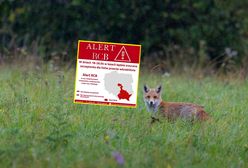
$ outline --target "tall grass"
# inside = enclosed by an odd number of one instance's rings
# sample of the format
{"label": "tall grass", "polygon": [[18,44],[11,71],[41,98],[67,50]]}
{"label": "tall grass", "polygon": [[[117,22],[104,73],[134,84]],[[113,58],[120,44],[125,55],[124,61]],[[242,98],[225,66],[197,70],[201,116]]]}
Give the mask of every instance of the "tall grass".
{"label": "tall grass", "polygon": [[[74,70],[51,71],[48,67],[37,70],[5,66],[0,68],[0,167],[116,167],[120,166],[113,156],[113,152],[118,152],[124,157],[124,167],[169,167],[248,167],[248,110],[247,106],[248,94],[248,82],[235,80],[222,81],[212,77],[204,78],[200,80],[181,75],[167,77],[156,75],[141,73],[138,97],[138,107],[134,109],[91,105],[73,105],[74,77]],[[152,86],[162,83],[163,89],[163,99],[167,101],[178,101],[198,103],[205,106],[212,118],[210,122],[192,124],[181,120],[172,123],[164,120],[160,123],[150,125],[150,115],[145,109],[142,96],[142,86],[145,83]]]}

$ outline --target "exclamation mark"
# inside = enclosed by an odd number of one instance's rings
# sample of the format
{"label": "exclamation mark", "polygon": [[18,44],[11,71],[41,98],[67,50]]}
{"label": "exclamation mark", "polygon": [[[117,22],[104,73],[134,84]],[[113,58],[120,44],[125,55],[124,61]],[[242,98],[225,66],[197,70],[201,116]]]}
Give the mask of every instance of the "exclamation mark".
{"label": "exclamation mark", "polygon": [[122,61],[124,58],[125,52],[123,51],[122,51],[121,55],[122,57]]}

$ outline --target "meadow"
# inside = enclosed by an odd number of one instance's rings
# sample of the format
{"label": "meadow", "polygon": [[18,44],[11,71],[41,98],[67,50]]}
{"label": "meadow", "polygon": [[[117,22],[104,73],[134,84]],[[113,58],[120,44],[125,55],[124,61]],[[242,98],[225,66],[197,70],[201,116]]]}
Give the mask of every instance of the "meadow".
{"label": "meadow", "polygon": [[[206,77],[199,79],[185,75],[172,75],[168,77],[141,72],[139,82],[138,105],[137,109],[127,108],[73,104],[75,70],[71,69],[50,70],[49,66],[39,69],[26,69],[15,65],[9,66],[0,66],[0,167],[24,168],[29,167],[70,167],[77,168],[98,167],[119,167],[136,168],[145,167],[149,168],[156,167],[174,168],[209,167],[213,168],[224,167],[236,168],[241,167],[248,167],[248,110],[247,106],[248,100],[248,81],[232,79],[224,80],[214,77]],[[142,95],[144,83],[154,87],[161,82],[163,89],[163,99],[169,101],[178,101],[198,103],[205,106],[206,111],[210,114],[212,120],[202,123],[192,123],[182,120],[172,122],[164,121],[150,125],[150,115],[145,108]]]}

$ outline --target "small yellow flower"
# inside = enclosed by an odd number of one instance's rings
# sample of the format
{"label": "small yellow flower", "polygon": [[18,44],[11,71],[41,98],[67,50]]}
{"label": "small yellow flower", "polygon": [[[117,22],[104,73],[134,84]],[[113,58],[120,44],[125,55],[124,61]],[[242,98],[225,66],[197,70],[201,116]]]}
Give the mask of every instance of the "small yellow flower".
{"label": "small yellow flower", "polygon": [[104,140],[107,144],[109,141],[110,137],[107,135],[104,136]]}

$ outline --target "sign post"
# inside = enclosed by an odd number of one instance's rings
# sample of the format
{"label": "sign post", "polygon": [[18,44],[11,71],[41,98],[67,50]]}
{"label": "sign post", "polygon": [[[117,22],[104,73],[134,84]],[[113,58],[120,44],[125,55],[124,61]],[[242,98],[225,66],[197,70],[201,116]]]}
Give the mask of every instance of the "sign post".
{"label": "sign post", "polygon": [[77,59],[74,100],[74,103],[85,104],[94,104],[101,105],[118,106],[134,108],[137,106],[137,97],[138,83],[140,63],[141,45],[130,44],[88,41],[79,40],[78,44]]}

